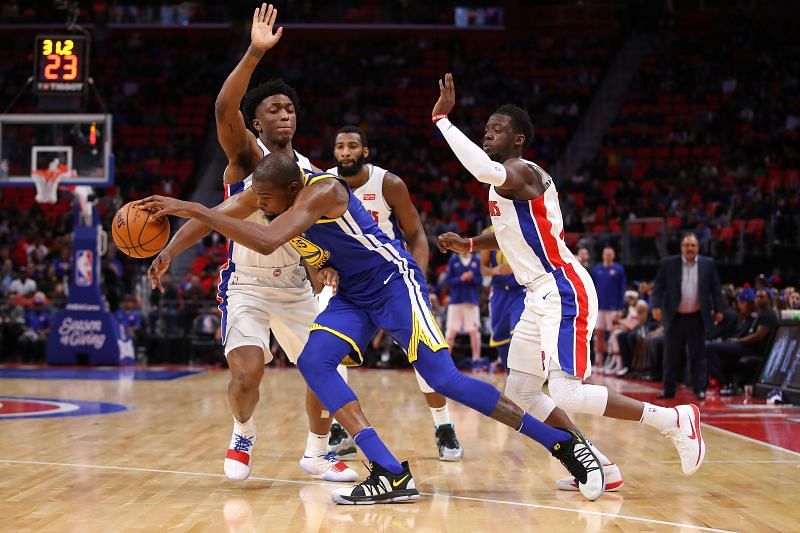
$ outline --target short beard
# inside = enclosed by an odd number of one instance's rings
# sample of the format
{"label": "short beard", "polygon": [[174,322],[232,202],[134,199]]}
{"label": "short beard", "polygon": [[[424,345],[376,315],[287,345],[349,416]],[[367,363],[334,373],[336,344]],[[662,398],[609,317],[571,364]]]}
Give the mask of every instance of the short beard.
{"label": "short beard", "polygon": [[356,175],[360,172],[363,167],[365,163],[365,156],[362,154],[359,158],[355,160],[352,166],[348,167],[342,167],[337,161],[337,171],[339,176],[346,177],[351,177]]}

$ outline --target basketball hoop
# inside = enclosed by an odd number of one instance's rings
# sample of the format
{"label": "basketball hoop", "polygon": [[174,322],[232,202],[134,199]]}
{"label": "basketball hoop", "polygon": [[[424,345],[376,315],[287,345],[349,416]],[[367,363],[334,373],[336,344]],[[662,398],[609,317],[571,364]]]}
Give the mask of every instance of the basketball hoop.
{"label": "basketball hoop", "polygon": [[57,202],[57,197],[58,185],[62,179],[76,176],[75,170],[69,170],[66,165],[62,164],[51,165],[50,168],[34,170],[31,177],[36,189],[37,193],[35,198],[36,202],[44,204],[53,204]]}

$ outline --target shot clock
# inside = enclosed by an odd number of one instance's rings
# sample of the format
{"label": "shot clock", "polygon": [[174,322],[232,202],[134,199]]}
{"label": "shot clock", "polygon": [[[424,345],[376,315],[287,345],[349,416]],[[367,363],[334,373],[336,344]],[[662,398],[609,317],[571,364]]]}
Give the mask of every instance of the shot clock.
{"label": "shot clock", "polygon": [[34,65],[34,92],[38,94],[83,94],[87,87],[89,42],[87,37],[78,35],[37,35],[35,42]]}

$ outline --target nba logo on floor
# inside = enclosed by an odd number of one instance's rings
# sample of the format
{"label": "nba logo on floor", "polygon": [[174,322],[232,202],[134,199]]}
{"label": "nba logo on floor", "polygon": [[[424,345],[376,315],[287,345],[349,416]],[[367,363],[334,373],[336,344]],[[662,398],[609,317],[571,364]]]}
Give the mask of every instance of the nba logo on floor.
{"label": "nba logo on floor", "polygon": [[78,287],[88,287],[92,285],[93,279],[93,252],[89,250],[77,250],[75,258],[75,282]]}

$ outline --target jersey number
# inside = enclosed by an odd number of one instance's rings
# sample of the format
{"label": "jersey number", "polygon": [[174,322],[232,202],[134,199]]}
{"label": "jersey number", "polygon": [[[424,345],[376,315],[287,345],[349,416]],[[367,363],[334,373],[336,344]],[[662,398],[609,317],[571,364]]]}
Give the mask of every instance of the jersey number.
{"label": "jersey number", "polygon": [[379,213],[376,211],[368,211],[371,215],[376,223],[380,222],[379,221]]}
{"label": "jersey number", "polygon": [[488,204],[489,212],[490,216],[495,217],[502,215],[496,201],[489,201]]}

